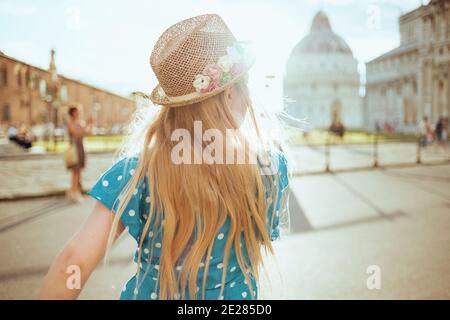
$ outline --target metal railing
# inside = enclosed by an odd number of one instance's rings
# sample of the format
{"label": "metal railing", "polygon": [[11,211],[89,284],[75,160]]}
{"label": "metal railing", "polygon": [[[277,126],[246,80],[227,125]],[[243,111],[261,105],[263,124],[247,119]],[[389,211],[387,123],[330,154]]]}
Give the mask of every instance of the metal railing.
{"label": "metal railing", "polygon": [[[375,134],[372,142],[364,143],[349,143],[333,141],[329,138],[322,144],[303,144],[291,145],[290,149],[295,153],[293,175],[301,175],[319,173],[330,173],[355,170],[383,168],[425,164],[442,164],[450,162],[450,148],[447,142],[440,144],[436,142],[425,147],[419,137],[414,141],[402,139],[392,139],[381,141],[379,135]],[[310,155],[311,151],[316,155],[319,153],[323,158],[323,167],[319,167],[315,164],[322,158]],[[310,162],[314,162],[315,166],[295,166],[299,163],[305,162],[309,158]],[[341,165],[334,163],[339,161]],[[358,157],[358,161],[353,160]],[[341,164],[347,161],[349,163]]]}

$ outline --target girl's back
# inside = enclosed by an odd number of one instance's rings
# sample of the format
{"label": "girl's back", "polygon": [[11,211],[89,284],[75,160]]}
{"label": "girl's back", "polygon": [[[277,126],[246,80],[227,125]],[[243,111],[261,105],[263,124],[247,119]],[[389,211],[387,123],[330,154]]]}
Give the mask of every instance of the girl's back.
{"label": "girl's back", "polygon": [[280,235],[278,231],[281,197],[288,184],[286,159],[282,153],[272,148],[262,139],[247,87],[247,72],[252,63],[245,45],[236,41],[221,18],[216,15],[204,15],[182,21],[169,28],[158,40],[149,61],[159,81],[149,98],[161,107],[156,117],[147,123],[135,140],[127,142],[126,149],[132,152],[112,166],[96,183],[89,194],[97,200],[97,204],[86,224],[66,248],[50,269],[42,293],[43,297],[61,296],[73,297],[77,294],[51,288],[63,284],[64,275],[60,273],[68,263],[83,265],[82,275],[89,275],[117,237],[126,229],[137,242],[136,258],[137,272],[125,285],[121,297],[127,299],[257,299],[259,269],[263,261],[263,250],[273,253],[272,241]]}
{"label": "girl's back", "polygon": [[[202,257],[199,266],[196,284],[196,299],[201,297],[204,279],[205,283],[204,299],[257,299],[257,287],[256,280],[250,272],[248,275],[249,283],[239,265],[235,248],[231,247],[227,261],[226,272],[224,264],[226,250],[225,248],[230,230],[230,220],[228,216],[217,232],[209,256]],[[124,286],[120,299],[158,299],[158,283],[163,242],[164,219],[160,228],[156,228],[156,217],[154,216],[145,235],[142,245],[141,252],[142,256],[139,260],[139,247],[135,254],[135,262],[141,261],[139,271]],[[117,209],[117,198],[135,172],[138,160],[134,157],[121,159],[102,175],[89,193],[93,197],[112,210]],[[146,222],[149,217],[150,203],[150,197],[148,179],[144,178],[140,180],[135,190],[121,217],[121,221],[133,238],[139,243]],[[280,186],[279,195],[271,196],[278,199],[276,209],[280,207],[282,192],[286,187],[288,182],[286,160],[281,152],[277,152],[274,156],[277,163],[278,173],[270,178],[279,179]],[[174,265],[174,272],[178,277],[182,274],[188,252],[192,250],[193,240],[197,235],[193,234],[190,243],[186,246],[185,251]],[[272,227],[268,216],[267,230],[270,234],[271,240],[279,238],[279,216],[275,215]],[[244,257],[248,260],[248,255],[243,233],[240,244]],[[226,276],[222,292],[222,275],[225,270]],[[188,288],[186,288],[186,299],[190,298]],[[174,298],[181,298],[181,293],[177,293]],[[177,197],[177,190],[173,190],[174,196]]]}

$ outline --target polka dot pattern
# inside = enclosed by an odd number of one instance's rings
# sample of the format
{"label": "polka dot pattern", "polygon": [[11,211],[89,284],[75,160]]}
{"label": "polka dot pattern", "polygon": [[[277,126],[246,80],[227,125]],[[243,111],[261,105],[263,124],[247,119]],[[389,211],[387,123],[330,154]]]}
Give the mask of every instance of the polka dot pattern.
{"label": "polka dot pattern", "polygon": [[[146,299],[155,300],[159,298],[158,290],[159,258],[163,242],[164,226],[156,226],[148,221],[150,199],[148,181],[144,177],[132,192],[134,196],[130,200],[120,218],[123,224],[133,238],[139,243],[144,224],[148,222],[149,226],[146,239],[143,240],[142,255],[143,267],[147,274],[144,278],[139,279],[140,283],[136,287],[136,278],[132,277],[123,287],[121,295],[122,299]],[[223,291],[221,287],[224,264],[223,248],[226,243],[231,222],[227,219],[217,234],[209,258],[205,255],[198,268],[205,268],[208,260],[208,269],[205,295],[205,299],[254,299],[257,294],[256,285],[250,273],[251,286],[247,284],[242,271],[239,267],[233,247],[227,265],[226,276]],[[126,158],[119,161],[103,174],[88,194],[114,212],[120,199],[120,193],[135,173],[138,158]],[[287,185],[287,174],[285,160],[279,160],[284,162],[280,165],[280,174],[281,184],[284,189]],[[245,240],[242,236],[240,246],[246,255]],[[275,202],[279,199],[278,195],[269,195]],[[279,223],[275,215],[273,231]],[[177,271],[183,270],[180,265],[175,265]],[[202,277],[205,269],[201,269],[198,276]],[[139,288],[136,297],[134,291],[135,287]],[[196,298],[201,300],[201,296],[197,294]],[[197,284],[201,288],[202,282]],[[162,212],[162,218],[164,218],[164,212]],[[271,221],[269,216],[267,221]],[[273,232],[271,235],[273,240]]]}

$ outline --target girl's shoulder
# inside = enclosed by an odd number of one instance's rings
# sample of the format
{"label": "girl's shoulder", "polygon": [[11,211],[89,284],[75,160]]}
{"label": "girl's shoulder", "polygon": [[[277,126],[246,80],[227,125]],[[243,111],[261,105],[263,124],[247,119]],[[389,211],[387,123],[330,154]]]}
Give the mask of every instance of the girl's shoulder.
{"label": "girl's shoulder", "polygon": [[[126,157],[118,160],[114,163],[105,171],[103,173],[94,184],[88,194],[102,203],[111,210],[115,210],[115,204],[120,194],[134,174],[138,161],[138,157]],[[140,181],[137,187],[141,190],[144,188],[140,188],[145,181]]]}
{"label": "girl's shoulder", "polygon": [[[115,214],[119,204],[119,199],[123,190],[135,173],[135,169],[138,163],[138,158],[132,157],[127,157],[117,161],[106,170],[95,183],[88,193],[92,197],[101,203]],[[147,198],[143,196],[147,191],[145,180],[141,179],[126,206],[120,217],[121,221],[131,235],[137,240],[142,222],[142,216],[143,208],[142,201]]]}

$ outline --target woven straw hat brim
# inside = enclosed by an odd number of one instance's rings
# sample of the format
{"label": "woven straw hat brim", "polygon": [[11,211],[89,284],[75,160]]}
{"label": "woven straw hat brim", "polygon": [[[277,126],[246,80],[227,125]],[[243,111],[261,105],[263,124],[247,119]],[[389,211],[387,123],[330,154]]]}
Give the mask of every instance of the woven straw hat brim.
{"label": "woven straw hat brim", "polygon": [[219,94],[229,87],[240,81],[244,75],[248,72],[252,65],[249,65],[246,69],[227,83],[211,92],[207,93],[199,93],[195,97],[191,97],[186,99],[178,100],[179,98],[178,96],[176,102],[171,101],[168,97],[162,97],[157,93],[161,87],[159,83],[151,92],[150,99],[153,103],[157,105],[161,105],[169,107],[177,107],[190,105],[207,99],[218,94]]}

